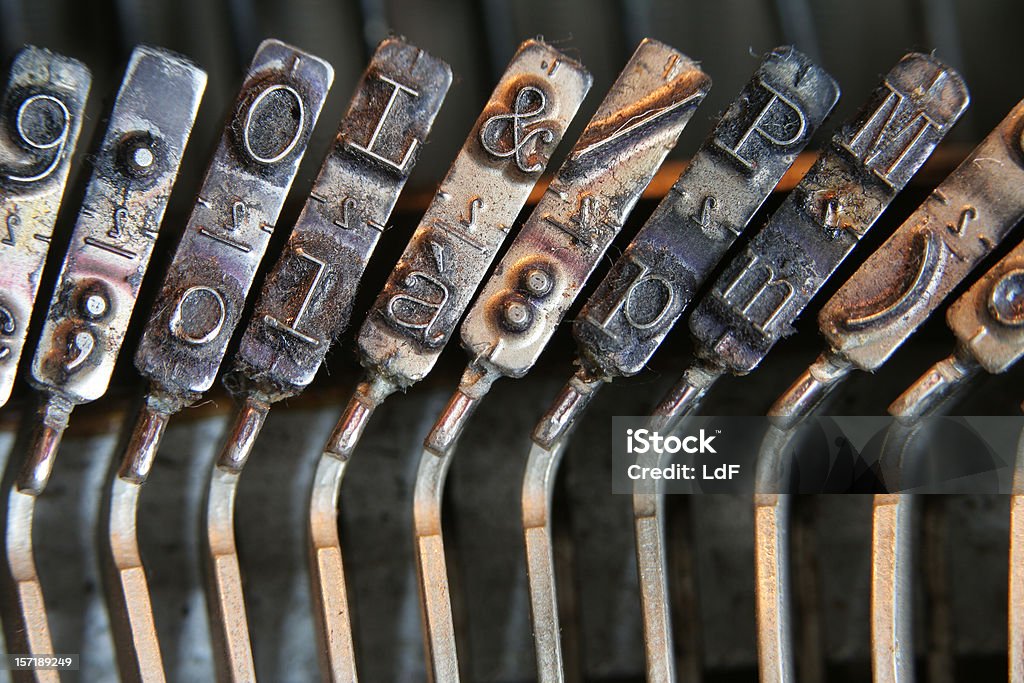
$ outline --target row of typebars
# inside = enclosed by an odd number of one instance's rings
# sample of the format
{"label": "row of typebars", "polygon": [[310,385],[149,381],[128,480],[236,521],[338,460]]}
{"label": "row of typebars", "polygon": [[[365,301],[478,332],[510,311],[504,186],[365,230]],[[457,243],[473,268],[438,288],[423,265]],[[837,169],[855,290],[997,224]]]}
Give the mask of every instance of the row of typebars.
{"label": "row of typebars", "polygon": [[[139,499],[170,416],[202,399],[222,369],[232,337],[234,356],[222,376],[239,407],[210,475],[204,511],[206,592],[218,677],[241,682],[256,678],[232,518],[239,477],[273,403],[299,394],[313,380],[331,344],[347,327],[359,281],[379,240],[393,238],[388,220],[453,80],[448,64],[397,37],[379,44],[358,84],[295,226],[275,226],[333,79],[332,67],[320,58],[273,39],[261,43],[246,74],[185,226],[146,319],[133,364],[149,386],[103,497],[101,556],[120,675],[127,680],[163,681],[165,673],[136,526]],[[458,386],[424,442],[412,502],[425,653],[431,681],[457,681],[461,675],[441,520],[445,480],[464,427],[497,378],[520,378],[531,369],[712,85],[696,61],[654,39],[641,42],[524,222],[512,228],[592,84],[585,67],[542,41],[530,40],[516,51],[356,335],[363,377],[322,451],[308,503],[308,555],[321,670],[326,680],[357,680],[356,660],[337,519],[343,474],[377,405],[426,377],[458,326],[469,361]],[[693,411],[718,377],[749,374],[761,362],[967,109],[970,96],[960,75],[933,55],[908,53],[887,73],[853,118],[838,125],[818,157],[764,225],[747,226],[832,110],[841,92],[830,74],[791,46],[769,52],[675,183],[573,319],[577,366],[536,427],[522,482],[522,519],[538,680],[565,680],[551,511],[558,464],[580,417],[601,385],[640,371],[685,312],[694,344],[694,362],[651,413],[652,426],[665,432]],[[33,552],[33,506],[45,489],[73,408],[104,396],[126,333],[206,83],[206,73],[182,56],[152,47],[135,48],[90,163],[89,178],[52,295],[43,299],[35,347],[28,347],[28,330],[89,91],[90,71],[78,61],[30,46],[14,59],[0,111],[0,400],[9,398],[23,356],[21,376],[38,394],[39,408],[9,457],[4,492],[3,626],[9,654],[55,654]],[[1021,102],[818,311],[827,349],[771,408],[779,439],[815,411],[845,376],[880,366],[1009,234],[1024,213],[1024,106]],[[957,348],[892,403],[891,413],[907,422],[938,412],[969,376],[1006,371],[1024,352],[1024,245],[1019,245],[977,278],[947,310]],[[871,647],[873,678],[881,682],[914,680],[911,495],[879,493],[873,501]],[[760,494],[755,501],[758,650],[762,681],[794,679],[789,556],[790,496]],[[689,678],[691,663],[676,656],[669,606],[662,495],[636,494],[633,501],[647,678],[655,682]],[[1009,678],[1024,682],[1024,477],[1018,475],[1012,512]],[[274,230],[290,232],[260,291],[250,292]],[[929,652],[930,681],[952,675],[952,652]],[[59,680],[54,667],[13,672],[37,680]]]}

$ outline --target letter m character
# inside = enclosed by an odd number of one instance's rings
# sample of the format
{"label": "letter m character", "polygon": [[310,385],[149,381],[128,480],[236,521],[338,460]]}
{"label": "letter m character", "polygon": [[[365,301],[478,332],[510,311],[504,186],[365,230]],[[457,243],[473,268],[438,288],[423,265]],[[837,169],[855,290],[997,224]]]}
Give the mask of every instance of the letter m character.
{"label": "letter m character", "polygon": [[839,140],[838,145],[848,151],[891,189],[900,190],[927,158],[967,105],[968,95],[959,76],[929,57],[914,54],[905,58],[889,73],[879,91],[879,102],[846,140]]}

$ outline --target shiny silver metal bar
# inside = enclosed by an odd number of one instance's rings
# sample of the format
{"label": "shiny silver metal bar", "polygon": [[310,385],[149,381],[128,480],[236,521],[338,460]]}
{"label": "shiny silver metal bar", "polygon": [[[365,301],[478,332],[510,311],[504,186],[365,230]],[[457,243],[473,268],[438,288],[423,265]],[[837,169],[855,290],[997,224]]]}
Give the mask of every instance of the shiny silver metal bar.
{"label": "shiny silver metal bar", "polygon": [[[333,340],[347,328],[358,284],[426,139],[452,80],[450,66],[401,39],[391,38],[378,45],[355,91],[336,138],[282,254],[270,272],[224,382],[241,403],[223,447],[211,471],[205,511],[207,602],[219,678],[232,681],[254,680],[255,674],[233,523],[235,496],[239,479],[272,404],[301,392],[315,377]],[[341,660],[331,663],[329,643],[322,639],[325,669],[334,671],[336,678],[355,679],[350,635]]]}
{"label": "shiny silver metal bar", "polygon": [[960,76],[933,56],[911,52],[888,73],[857,116],[837,132],[822,155],[750,244],[724,269],[707,296],[697,304],[689,321],[697,359],[654,411],[656,427],[667,429],[693,409],[717,379],[725,374],[744,375],[755,369],[775,344],[791,332],[793,323],[926,159],[968,106],[968,92]]}
{"label": "shiny silver metal bar", "polygon": [[[591,77],[582,66],[540,41],[526,41],[513,58],[364,323],[358,337],[360,360],[366,373],[326,445],[317,470],[310,508],[311,549],[314,590],[322,635],[332,667],[351,650],[342,564],[336,522],[340,487],[345,468],[373,411],[387,396],[420,380],[432,369],[468,305],[554,149],[590,87]],[[428,671],[432,681],[459,680],[456,652],[430,652]],[[445,591],[445,586],[423,586],[422,600],[431,600],[435,589]]]}
{"label": "shiny silver metal bar", "polygon": [[0,232],[0,318],[0,407],[9,399],[26,339],[30,319],[56,219],[61,205],[73,156],[82,126],[83,111],[91,84],[91,73],[81,62],[35,47],[25,47],[15,57],[4,95],[4,113],[0,133],[0,216],[4,220]]}
{"label": "shiny silver metal bar", "polygon": [[[1024,215],[1024,167],[1021,160],[1020,129],[1024,106],[1021,102],[1007,116],[932,193],[925,201],[828,301],[819,313],[819,325],[830,346],[773,405],[769,413],[780,427],[793,427],[804,417],[813,413],[852,370],[874,371],[881,367],[939,306],[948,295],[1008,235]],[[894,413],[908,419],[935,409],[953,382],[947,381],[932,390],[931,399],[905,403]],[[939,367],[940,376],[948,379],[973,375],[975,365],[952,358]],[[782,455],[781,445],[762,451],[761,463]],[[785,558],[789,550],[779,547],[773,552]],[[952,663],[948,661],[932,670],[947,669]]]}
{"label": "shiny silver metal bar", "polygon": [[138,550],[136,521],[139,493],[151,470],[169,416],[198,399],[212,385],[233,332],[239,321],[244,303],[333,78],[333,69],[322,59],[270,39],[258,49],[210,165],[135,355],[135,366],[150,384],[120,465],[113,474],[101,513],[108,542],[103,554],[107,592],[122,677],[133,680],[160,680],[164,677],[144,567]]}
{"label": "shiny silver metal bar", "polygon": [[882,683],[915,681],[913,635],[913,529],[912,521],[915,496],[901,494],[881,494],[874,496],[873,507],[871,604],[871,644],[873,680]]}
{"label": "shiny silver metal bar", "polygon": [[[74,406],[96,400],[106,392],[152,251],[206,84],[206,73],[184,58],[163,50],[141,47],[133,51],[107,123],[106,131],[93,160],[93,170],[54,292],[33,361],[31,383],[39,391],[42,405],[21,471],[7,495],[8,566],[19,566],[21,583],[34,583],[35,601],[24,605],[24,609],[40,612],[20,618],[45,628],[41,591],[31,556],[34,502],[46,487],[62,436]],[[174,94],[173,105],[162,101],[168,92]]]}
{"label": "shiny silver metal bar", "polygon": [[[414,491],[414,514],[419,576],[422,592],[428,656],[458,656],[447,589],[441,514],[445,480],[462,430],[494,382],[500,377],[522,377],[533,367],[561,321],[709,89],[711,81],[688,56],[649,38],[641,43],[609,91],[545,193],[479,295],[461,327],[462,344],[471,358],[458,388],[425,441]],[[563,676],[561,669],[538,674],[545,680]],[[535,634],[548,628],[535,626]],[[436,589],[445,586],[443,596]]]}

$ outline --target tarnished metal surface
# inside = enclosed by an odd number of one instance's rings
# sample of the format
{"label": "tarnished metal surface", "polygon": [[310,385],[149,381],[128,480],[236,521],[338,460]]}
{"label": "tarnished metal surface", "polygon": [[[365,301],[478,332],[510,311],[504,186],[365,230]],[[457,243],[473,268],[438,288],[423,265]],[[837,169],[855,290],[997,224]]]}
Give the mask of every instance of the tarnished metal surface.
{"label": "tarnished metal surface", "polygon": [[109,541],[105,577],[121,673],[126,679],[161,680],[163,672],[144,568],[138,552],[136,519],[139,491],[152,467],[169,416],[190,403],[211,386],[240,315],[253,280],[333,78],[332,67],[319,58],[270,39],[258,49],[212,160],[134,359],[137,367],[151,384],[102,508]]}
{"label": "tarnished metal surface", "polygon": [[947,312],[947,324],[955,335],[959,348],[990,374],[998,374],[1006,371],[1024,355],[1024,243],[1017,246],[994,266],[962,296],[950,306]]}
{"label": "tarnished metal surface", "polygon": [[[34,434],[21,473],[8,493],[6,549],[12,579],[31,600],[19,600],[4,620],[15,631],[30,627],[38,633],[28,636],[26,652],[53,653],[53,648],[31,649],[49,640],[41,592],[32,557],[32,524],[35,499],[46,487],[72,407],[101,397],[106,391],[167,204],[206,84],[206,73],[183,58],[163,50],[141,47],[133,51],[98,151],[93,156],[93,170],[49,308],[32,367],[32,385],[43,394]],[[166,93],[174,93],[173,106],[161,100]]]}
{"label": "tarnished metal surface", "polygon": [[538,41],[529,41],[520,48],[474,128],[361,329],[358,342],[363,366],[399,389],[422,379],[430,371],[465,311],[516,217],[592,82],[588,73],[577,63]]}
{"label": "tarnished metal surface", "polygon": [[1017,224],[1024,214],[1024,152],[1021,135],[1024,124],[1024,103],[1019,103],[986,138],[877,251],[873,253],[819,312],[819,325],[831,348],[774,405],[770,414],[797,416],[811,411],[850,369],[873,371],[885,363],[970,272]]}
{"label": "tarnished metal surface", "polygon": [[249,390],[271,401],[298,393],[313,380],[333,339],[347,327],[360,278],[386,226],[398,197],[415,164],[452,80],[450,66],[401,39],[391,38],[379,45],[356,91],[334,143],[282,255],[268,277],[235,359],[233,376],[244,382]]}
{"label": "tarnished metal surface", "polygon": [[[770,411],[784,425],[791,425],[812,412],[852,369],[876,370],[895,352],[968,274],[1015,227],[1024,213],[1024,195],[1019,188],[1024,181],[1024,150],[1021,146],[1021,129],[1024,104],[1019,104],[995,129],[838,291],[819,313],[819,324],[831,347],[774,404]],[[938,395],[919,391],[913,399],[894,404],[893,413],[909,421],[939,407]],[[942,378],[965,377],[974,373],[970,363],[964,364],[952,356],[934,370]],[[781,458],[784,447],[777,445],[762,450],[760,467],[772,466],[764,461]],[[896,572],[896,565],[875,564],[878,577]],[[892,557],[880,548],[875,561],[881,563]],[[789,550],[781,546],[774,551],[784,562]],[[887,512],[904,503],[901,498],[893,498]],[[883,621],[892,613],[890,609],[875,616]],[[926,507],[926,515],[931,521],[934,506]],[[899,558],[898,562],[909,563],[910,558]],[[887,529],[876,529],[877,538]],[[908,602],[912,596],[898,596]]]}
{"label": "tarnished metal surface", "polygon": [[510,377],[519,377],[529,371],[638,200],[642,192],[710,88],[710,79],[690,58],[656,41],[645,40],[621,73],[525,225],[483,289],[461,328],[462,343],[476,365]]}
{"label": "tarnished metal surface", "polygon": [[573,329],[585,371],[592,377],[609,379],[618,375],[634,375],[644,367],[718,262],[740,234],[835,105],[840,88],[829,74],[791,47],[780,47],[767,54],[756,72],[690,162],[685,171],[609,272],[575,321]]}
{"label": "tarnished metal surface", "polygon": [[932,366],[891,404],[889,411],[892,415],[913,419],[933,412],[952,398],[963,383],[983,370],[992,374],[1005,373],[1024,353],[1024,243],[1020,243],[990,269],[947,309],[946,322],[956,337],[957,345],[955,352]]}
{"label": "tarnished metal surface", "polygon": [[[611,88],[541,199],[477,298],[461,328],[463,345],[471,359],[460,385],[425,442],[414,489],[414,518],[427,654],[437,680],[449,680],[459,669],[444,553],[441,517],[445,481],[462,428],[495,379],[502,376],[521,377],[533,366],[565,314],[710,87],[710,80],[690,58],[657,41],[644,39]],[[539,677],[543,680],[561,679],[562,668],[549,669],[541,657]],[[548,630],[551,624],[535,625],[535,633]]]}
{"label": "tarnished metal surface", "polygon": [[206,73],[190,62],[164,50],[140,47],[133,52],[100,150],[93,158],[93,173],[59,277],[32,364],[32,384],[36,389],[77,404],[94,400],[105,394],[141,285],[206,83]]}
{"label": "tarnished metal surface", "polygon": [[[270,403],[301,392],[314,378],[334,338],[346,328],[360,279],[444,99],[452,80],[450,66],[401,39],[391,38],[380,44],[359,83],[334,143],[282,255],[268,277],[225,384],[240,395],[242,404],[211,475],[206,506],[208,603],[220,678],[242,682],[255,677],[241,577],[233,529],[235,492],[241,472],[269,411]],[[337,678],[353,678],[333,668],[325,653],[325,671],[333,671]],[[322,642],[321,652],[331,652],[330,643]],[[354,666],[350,651],[345,666]]]}
{"label": "tarnished metal surface", "polygon": [[[23,491],[42,491],[50,472],[60,437],[73,406],[98,399],[106,392],[128,326],[206,84],[206,73],[184,58],[160,49],[139,47],[132,54],[100,148],[93,158],[94,168],[50,304],[32,364],[31,384],[45,396],[39,428],[18,486]],[[172,106],[162,100],[165,93],[174,93]]]}
{"label": "tarnished metal surface", "polygon": [[10,395],[25,342],[32,310],[55,223],[66,185],[72,156],[77,144],[82,124],[83,111],[91,84],[91,73],[81,62],[35,47],[25,47],[15,58],[4,95],[0,123],[0,218],[4,220],[0,241],[0,344],[0,405],[5,404]]}
{"label": "tarnished metal surface", "polygon": [[186,404],[211,387],[233,332],[239,322],[243,306],[334,76],[331,66],[319,58],[270,39],[258,49],[201,188],[135,356],[135,365],[156,391],[174,398],[171,403]]}
{"label": "tarnished metal surface", "polygon": [[454,396],[426,442],[427,449],[441,455],[453,445],[477,403],[499,376],[522,377],[532,368],[563,317],[639,199],[642,192],[710,87],[710,80],[687,56],[649,39],[643,42],[608,94],[567,159],[469,311],[461,329],[462,344],[472,359]]}
{"label": "tarnished metal surface", "polygon": [[[541,462],[551,462],[550,452],[555,441],[566,437],[605,377],[635,373],[649,360],[698,288],[771,191],[793,159],[828,114],[838,97],[838,87],[827,74],[791,48],[780,48],[769,54],[735,103],[730,107],[676,184],[626,250],[584,308],[574,327],[582,365],[534,436],[541,448],[532,449],[530,471],[546,471]],[[657,495],[639,494],[635,508],[638,562],[644,617],[648,677],[653,680],[673,679],[675,671],[665,571],[664,524]],[[524,490],[544,491],[539,482],[524,482]]]}
{"label": "tarnished metal surface", "polygon": [[755,368],[779,339],[793,332],[792,323],[926,159],[967,107],[969,95],[959,74],[931,56],[911,52],[892,69],[858,115],[836,133],[822,155],[765,226],[719,276],[708,295],[698,303],[689,321],[698,359],[677,386],[654,412],[670,422],[689,411],[721,373],[746,374]]}
{"label": "tarnished metal surface", "polygon": [[[375,302],[359,334],[360,360],[367,372],[367,380],[360,384],[326,445],[316,473],[309,511],[311,564],[321,641],[326,643],[327,676],[349,680],[355,676],[351,660],[351,633],[336,520],[340,487],[345,468],[374,409],[390,394],[423,378],[433,366],[543,169],[591,84],[591,77],[582,66],[540,41],[527,41],[520,47],[468,137],[384,289]],[[454,653],[438,653],[427,669],[434,681],[458,679],[457,661]]]}

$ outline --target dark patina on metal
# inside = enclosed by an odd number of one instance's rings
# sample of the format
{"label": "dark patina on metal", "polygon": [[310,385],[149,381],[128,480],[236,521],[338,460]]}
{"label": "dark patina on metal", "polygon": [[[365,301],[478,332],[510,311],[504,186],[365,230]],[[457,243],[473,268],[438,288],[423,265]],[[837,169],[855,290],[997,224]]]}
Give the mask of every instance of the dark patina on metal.
{"label": "dark patina on metal", "polygon": [[270,39],[259,47],[210,165],[135,356],[136,367],[153,384],[153,392],[169,399],[163,410],[171,413],[194,400],[212,385],[242,311],[247,296],[333,78],[333,69],[322,59]]}
{"label": "dark patina on metal", "polygon": [[584,306],[572,329],[580,350],[580,363],[588,376],[602,379],[637,374],[644,366],[683,313],[696,292],[831,111],[839,96],[839,87],[830,75],[792,47],[780,47],[767,54],[752,78],[690,162],[684,172]]}
{"label": "dark patina on metal", "polygon": [[932,56],[913,53],[903,58],[890,72],[857,117],[837,133],[826,150],[764,228],[752,240],[749,246],[727,266],[707,297],[698,304],[689,322],[702,362],[739,375],[752,371],[777,341],[792,332],[792,324],[812,298],[922,164],[966,108],[969,100],[966,86],[958,74]]}
{"label": "dark patina on metal", "polygon": [[0,272],[0,406],[9,399],[23,350],[43,268],[50,245],[52,232],[63,197],[72,158],[81,130],[83,111],[91,83],[91,74],[81,62],[35,47],[25,47],[15,57],[0,109],[0,263],[4,264]]}
{"label": "dark patina on metal", "polygon": [[379,45],[358,87],[334,143],[282,255],[269,274],[235,359],[231,383],[272,402],[298,393],[313,380],[333,339],[347,327],[359,282],[451,84],[451,67],[401,39],[391,38]]}

